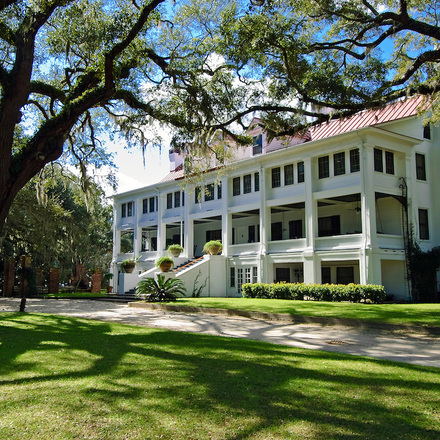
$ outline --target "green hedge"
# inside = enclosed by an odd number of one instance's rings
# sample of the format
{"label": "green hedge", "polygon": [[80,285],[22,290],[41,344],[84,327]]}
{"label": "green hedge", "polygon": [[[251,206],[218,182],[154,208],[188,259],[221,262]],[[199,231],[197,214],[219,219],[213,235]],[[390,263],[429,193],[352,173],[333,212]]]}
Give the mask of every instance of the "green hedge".
{"label": "green hedge", "polygon": [[279,299],[302,300],[306,299],[310,300],[338,302],[342,301],[379,303],[384,302],[386,295],[384,287],[380,285],[368,285],[350,284],[346,285],[330,284],[280,283],[266,284],[260,283],[248,284],[242,284],[242,293],[245,298],[260,298]]}

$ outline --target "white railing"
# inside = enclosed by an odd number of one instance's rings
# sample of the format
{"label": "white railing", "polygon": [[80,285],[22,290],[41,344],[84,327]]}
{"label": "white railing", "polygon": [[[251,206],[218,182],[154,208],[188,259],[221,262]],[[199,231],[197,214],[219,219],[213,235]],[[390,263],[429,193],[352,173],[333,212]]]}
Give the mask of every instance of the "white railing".
{"label": "white railing", "polygon": [[378,242],[379,247],[383,249],[390,249],[403,250],[404,248],[404,243],[403,236],[401,235],[381,234],[377,234]]}
{"label": "white railing", "polygon": [[300,239],[294,239],[284,240],[270,241],[268,244],[268,252],[271,253],[295,252],[299,252],[305,249],[306,245],[306,238]]}
{"label": "white railing", "polygon": [[326,237],[321,237],[315,238],[315,250],[330,250],[345,249],[362,248],[362,234],[350,234],[348,235],[342,235]]}
{"label": "white railing", "polygon": [[258,254],[259,251],[261,246],[259,242],[254,242],[256,243],[249,243],[239,244],[229,245],[228,248],[228,253],[232,255],[247,255]]}

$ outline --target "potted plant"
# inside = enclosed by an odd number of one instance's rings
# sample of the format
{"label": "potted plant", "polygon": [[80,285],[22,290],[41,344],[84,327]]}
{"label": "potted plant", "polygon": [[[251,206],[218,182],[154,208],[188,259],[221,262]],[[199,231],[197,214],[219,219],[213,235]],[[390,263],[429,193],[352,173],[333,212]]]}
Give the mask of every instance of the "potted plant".
{"label": "potted plant", "polygon": [[137,258],[135,259],[127,259],[122,261],[122,268],[125,273],[132,273],[135,267],[137,262]]}
{"label": "potted plant", "polygon": [[216,255],[222,251],[222,244],[220,240],[211,240],[204,244],[203,250],[205,253],[209,253],[211,255]]}
{"label": "potted plant", "polygon": [[108,272],[103,274],[103,287],[107,289],[107,293],[111,293],[113,289],[113,287],[109,284],[111,279],[113,278],[113,273],[110,273]]}
{"label": "potted plant", "polygon": [[181,295],[185,296],[186,290],[183,281],[177,278],[171,278],[165,279],[164,275],[158,275],[156,280],[152,278],[147,278],[139,282],[136,288],[136,296],[144,297],[146,300],[151,302],[156,301],[160,302],[167,301],[174,301],[177,299],[177,295]]}
{"label": "potted plant", "polygon": [[164,256],[164,257],[159,258],[156,262],[156,267],[161,268],[159,269],[163,272],[169,272],[174,265],[174,264],[173,260],[169,257]]}
{"label": "potted plant", "polygon": [[168,254],[168,255],[172,255],[174,258],[178,258],[183,250],[185,249],[179,244],[172,244],[170,245],[169,245],[167,250]]}

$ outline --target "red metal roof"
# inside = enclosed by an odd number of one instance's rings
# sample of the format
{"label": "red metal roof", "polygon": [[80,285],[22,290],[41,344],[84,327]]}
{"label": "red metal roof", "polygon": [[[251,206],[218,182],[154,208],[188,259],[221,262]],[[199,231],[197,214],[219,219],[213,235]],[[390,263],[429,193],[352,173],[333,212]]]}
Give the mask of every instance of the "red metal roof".
{"label": "red metal roof", "polygon": [[310,129],[311,140],[315,140],[322,139],[337,135],[351,131],[392,121],[416,115],[424,97],[418,96],[389,104],[382,108],[366,110],[355,114],[353,116],[342,119],[330,121],[319,125]]}
{"label": "red metal roof", "polygon": [[[327,138],[370,126],[374,126],[388,122],[416,115],[423,101],[423,96],[416,96],[389,104],[381,108],[365,110],[343,119],[337,119],[312,127],[307,133],[295,136],[293,139],[298,140],[300,137],[304,142],[317,140]],[[163,183],[184,178],[184,173],[183,166],[181,165],[172,171],[159,182]],[[258,122],[259,118],[254,118],[253,121]]]}

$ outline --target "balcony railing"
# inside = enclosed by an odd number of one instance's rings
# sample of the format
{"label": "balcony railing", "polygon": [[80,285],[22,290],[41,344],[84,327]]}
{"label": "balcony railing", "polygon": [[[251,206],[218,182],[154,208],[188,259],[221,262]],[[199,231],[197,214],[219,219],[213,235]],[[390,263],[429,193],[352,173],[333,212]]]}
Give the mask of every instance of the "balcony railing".
{"label": "balcony railing", "polygon": [[362,245],[362,234],[351,234],[347,235],[341,235],[326,237],[319,237],[315,238],[315,250],[330,250],[347,249],[360,248]]}
{"label": "balcony railing", "polygon": [[284,240],[270,241],[268,244],[268,252],[271,253],[299,252],[305,249],[306,245],[306,241],[305,237],[300,239],[294,239]]}
{"label": "balcony railing", "polygon": [[382,234],[378,234],[377,236],[378,238],[378,242],[379,248],[386,249],[404,250],[404,243],[403,236],[401,235]]}
{"label": "balcony railing", "polygon": [[261,246],[259,242],[254,243],[236,244],[228,246],[228,250],[231,255],[249,255],[258,254],[260,250],[260,246]]}

